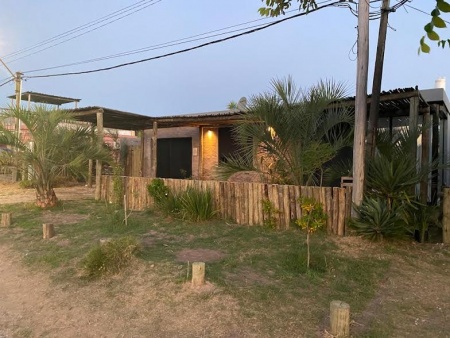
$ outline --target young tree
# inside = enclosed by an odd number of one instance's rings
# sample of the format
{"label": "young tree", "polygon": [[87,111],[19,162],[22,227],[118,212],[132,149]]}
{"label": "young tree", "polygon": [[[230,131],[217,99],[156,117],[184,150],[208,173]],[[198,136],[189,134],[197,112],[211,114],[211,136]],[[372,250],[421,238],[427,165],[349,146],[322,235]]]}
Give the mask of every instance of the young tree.
{"label": "young tree", "polygon": [[[70,175],[79,175],[85,173],[88,159],[99,159],[106,160],[110,157],[107,150],[99,147],[92,140],[93,133],[92,128],[77,123],[69,112],[56,109],[50,110],[43,106],[37,106],[29,110],[11,108],[0,115],[0,144],[6,144],[14,147],[13,156],[20,167],[31,169],[29,173],[36,190],[36,205],[43,208],[55,206],[58,200],[54,191],[55,179],[64,173]],[[17,133],[6,129],[1,122],[11,118],[19,120],[29,131],[30,140],[19,139]]]}
{"label": "young tree", "polygon": [[259,171],[272,182],[302,185],[311,185],[320,184],[320,173],[324,164],[336,156],[339,150],[350,143],[353,123],[353,111],[342,108],[334,108],[329,104],[345,96],[345,87],[330,81],[323,81],[309,89],[304,91],[297,89],[292,79],[288,78],[284,80],[276,80],[272,82],[273,91],[255,96],[249,101],[247,113],[243,115],[243,121],[234,128],[235,138],[241,149],[240,156],[231,157],[219,167],[219,172],[226,173],[249,170],[252,164],[259,163],[252,169]]}

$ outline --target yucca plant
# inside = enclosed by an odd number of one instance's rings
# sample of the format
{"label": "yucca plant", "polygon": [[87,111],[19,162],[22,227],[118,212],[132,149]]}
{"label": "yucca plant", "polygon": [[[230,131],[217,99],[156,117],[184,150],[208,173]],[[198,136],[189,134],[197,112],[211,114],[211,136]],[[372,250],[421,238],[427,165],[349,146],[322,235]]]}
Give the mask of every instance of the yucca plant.
{"label": "yucca plant", "polygon": [[213,207],[212,193],[209,190],[203,191],[193,188],[189,188],[184,192],[180,195],[181,209],[181,214],[183,218],[192,221],[202,221],[210,219],[214,217],[216,213]]}
{"label": "yucca plant", "polygon": [[395,206],[389,206],[387,200],[383,200],[379,198],[365,198],[360,206],[355,207],[358,215],[358,217],[350,220],[350,226],[355,229],[356,233],[372,240],[381,240],[384,238],[395,237],[404,233],[404,216],[402,207]]}

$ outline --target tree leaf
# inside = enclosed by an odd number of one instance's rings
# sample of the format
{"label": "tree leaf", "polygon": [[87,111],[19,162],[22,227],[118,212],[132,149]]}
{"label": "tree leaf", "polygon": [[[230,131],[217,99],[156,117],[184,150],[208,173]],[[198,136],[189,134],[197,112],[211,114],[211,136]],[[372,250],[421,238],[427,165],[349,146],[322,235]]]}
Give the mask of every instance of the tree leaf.
{"label": "tree leaf", "polygon": [[440,15],[440,13],[439,9],[435,8],[437,9],[435,9],[431,12],[431,16],[435,17],[439,17]]}
{"label": "tree leaf", "polygon": [[450,4],[443,0],[437,0],[437,6],[439,10],[446,13],[450,12]]}
{"label": "tree leaf", "polygon": [[428,23],[428,24],[424,26],[424,30],[428,33],[432,32],[434,28],[434,26],[432,22]]}
{"label": "tree leaf", "polygon": [[429,53],[431,49],[429,45],[427,45],[424,41],[424,37],[423,37],[420,42],[420,50],[424,53]]}
{"label": "tree leaf", "polygon": [[440,39],[439,35],[434,31],[432,31],[427,33],[428,38],[433,41],[439,41]]}
{"label": "tree leaf", "polygon": [[437,16],[436,16],[432,18],[432,21],[435,27],[439,28],[443,28],[447,27],[445,21],[441,18]]}

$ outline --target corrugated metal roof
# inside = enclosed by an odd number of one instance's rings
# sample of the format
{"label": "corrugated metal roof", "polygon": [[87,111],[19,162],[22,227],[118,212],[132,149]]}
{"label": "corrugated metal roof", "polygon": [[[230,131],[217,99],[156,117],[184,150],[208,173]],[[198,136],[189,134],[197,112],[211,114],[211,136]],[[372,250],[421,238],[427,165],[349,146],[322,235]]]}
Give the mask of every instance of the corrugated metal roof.
{"label": "corrugated metal roof", "polygon": [[[52,95],[30,91],[26,91],[28,92],[23,92],[21,95],[21,100],[24,101],[28,101],[38,103],[57,105],[58,105],[75,102],[79,102],[82,100],[80,99],[72,98]],[[16,99],[16,95],[11,95],[7,97],[11,99]]]}

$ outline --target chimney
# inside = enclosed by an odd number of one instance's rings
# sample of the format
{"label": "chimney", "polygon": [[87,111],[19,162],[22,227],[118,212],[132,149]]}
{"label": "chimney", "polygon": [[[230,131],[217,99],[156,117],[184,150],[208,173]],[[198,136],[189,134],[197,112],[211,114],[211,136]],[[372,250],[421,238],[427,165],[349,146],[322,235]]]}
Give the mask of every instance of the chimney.
{"label": "chimney", "polygon": [[438,77],[435,81],[435,88],[440,88],[445,90],[446,88],[446,78],[444,77]]}

